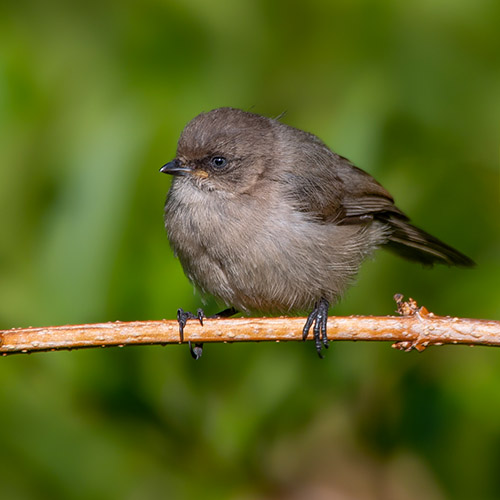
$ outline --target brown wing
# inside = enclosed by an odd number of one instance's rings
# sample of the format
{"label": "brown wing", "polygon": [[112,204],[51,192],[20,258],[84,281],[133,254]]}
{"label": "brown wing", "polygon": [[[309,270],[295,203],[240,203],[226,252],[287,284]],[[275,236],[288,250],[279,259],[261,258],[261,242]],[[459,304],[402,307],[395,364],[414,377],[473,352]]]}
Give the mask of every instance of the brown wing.
{"label": "brown wing", "polygon": [[320,150],[316,155],[315,162],[307,168],[298,168],[293,179],[295,199],[299,208],[325,222],[332,222],[340,225],[353,224],[366,224],[375,219],[386,224],[391,231],[386,247],[405,258],[426,264],[443,263],[450,265],[471,266],[475,263],[462,253],[422,230],[410,224],[409,219],[394,203],[392,196],[372,176],[351,164],[348,160],[332,152],[319,141],[318,146]]}
{"label": "brown wing", "polygon": [[394,201],[390,194],[369,174],[351,164],[347,159],[332,152],[322,143],[316,141],[303,150],[304,156],[298,160],[293,169],[287,176],[294,202],[300,210],[310,214],[325,222],[333,222],[339,224],[363,224],[382,214],[393,214],[405,220],[409,218],[394,205]]}

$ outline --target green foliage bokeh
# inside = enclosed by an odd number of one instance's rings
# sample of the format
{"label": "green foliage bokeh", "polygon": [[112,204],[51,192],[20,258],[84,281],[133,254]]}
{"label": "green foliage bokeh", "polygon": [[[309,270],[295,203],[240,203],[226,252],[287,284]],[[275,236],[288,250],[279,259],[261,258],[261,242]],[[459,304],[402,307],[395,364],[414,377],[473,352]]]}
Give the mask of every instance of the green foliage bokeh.
{"label": "green foliage bokeh", "polygon": [[[486,0],[378,2],[368,0],[292,2],[238,1],[6,2],[0,7],[0,328],[103,321],[173,318],[178,307],[194,310],[202,304],[171,252],[162,225],[162,208],[170,181],[157,170],[175,155],[176,141],[184,125],[199,112],[230,105],[274,117],[286,111],[283,122],[316,133],[332,148],[375,176],[394,196],[398,205],[420,226],[472,257],[479,264],[472,270],[449,268],[426,269],[381,251],[361,269],[358,281],[334,311],[339,314],[392,314],[394,292],[412,296],[437,314],[499,319],[499,227],[500,49],[500,3]],[[185,347],[143,347],[16,356],[0,359],[0,462],[3,498],[55,499],[213,498],[492,499],[500,497],[500,366],[497,349],[457,347],[431,348],[422,354],[397,352],[386,345],[337,343],[320,362],[311,345],[293,344],[209,345],[201,361],[193,363]]]}

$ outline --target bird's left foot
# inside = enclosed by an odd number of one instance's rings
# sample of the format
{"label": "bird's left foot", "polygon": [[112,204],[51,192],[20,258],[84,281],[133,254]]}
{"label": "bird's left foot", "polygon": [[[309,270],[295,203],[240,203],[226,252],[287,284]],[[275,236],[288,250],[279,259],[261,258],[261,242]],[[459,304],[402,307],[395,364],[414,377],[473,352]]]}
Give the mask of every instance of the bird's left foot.
{"label": "bird's left foot", "polygon": [[329,347],[327,335],[327,326],[329,303],[326,299],[322,298],[315,304],[313,311],[309,315],[303,329],[303,341],[307,340],[311,327],[314,322],[313,332],[316,350],[320,358],[323,358],[322,349]]}

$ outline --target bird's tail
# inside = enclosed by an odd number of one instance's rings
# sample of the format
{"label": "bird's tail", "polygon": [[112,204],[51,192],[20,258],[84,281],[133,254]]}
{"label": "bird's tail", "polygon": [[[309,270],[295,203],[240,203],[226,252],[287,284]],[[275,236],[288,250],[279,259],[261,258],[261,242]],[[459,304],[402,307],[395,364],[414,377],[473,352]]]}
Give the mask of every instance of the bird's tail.
{"label": "bird's tail", "polygon": [[385,247],[390,250],[407,259],[417,261],[427,265],[432,265],[436,263],[468,267],[471,267],[475,265],[474,261],[460,252],[424,231],[410,224],[405,219],[392,215],[385,220],[393,231]]}

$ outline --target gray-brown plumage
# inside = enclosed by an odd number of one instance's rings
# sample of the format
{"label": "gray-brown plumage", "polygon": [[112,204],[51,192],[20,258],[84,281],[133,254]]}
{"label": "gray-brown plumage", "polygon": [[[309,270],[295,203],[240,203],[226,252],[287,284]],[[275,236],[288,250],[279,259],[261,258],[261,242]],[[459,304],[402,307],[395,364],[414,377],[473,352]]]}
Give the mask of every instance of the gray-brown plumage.
{"label": "gray-brown plumage", "polygon": [[465,266],[474,265],[469,258],[408,222],[408,217],[396,207],[390,194],[369,175],[332,151],[316,136],[259,115],[230,108],[221,108],[196,116],[185,128],[179,140],[176,159],[166,164],[160,171],[175,175],[165,206],[165,225],[170,242],[189,279],[202,291],[241,311],[288,312],[313,310],[304,331],[305,338],[312,324],[318,352],[327,345],[326,320],[329,304],[336,302],[354,278],[363,260],[378,247],[384,246],[407,258],[427,264],[440,263]]}

